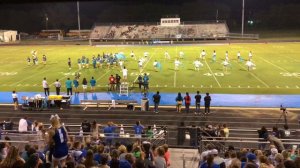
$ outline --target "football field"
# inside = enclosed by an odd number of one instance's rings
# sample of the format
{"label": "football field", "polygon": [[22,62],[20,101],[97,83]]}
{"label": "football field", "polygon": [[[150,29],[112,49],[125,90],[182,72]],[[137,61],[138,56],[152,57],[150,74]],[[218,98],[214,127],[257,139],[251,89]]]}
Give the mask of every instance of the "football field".
{"label": "football field", "polygon": [[[93,75],[97,82],[96,92],[107,91],[108,78],[112,74],[118,74],[122,76],[121,68],[118,66],[112,66],[108,68],[105,62],[102,68],[98,68],[94,69],[92,65],[92,56],[105,53],[118,53],[123,52],[126,57],[124,64],[128,70],[128,81],[130,86],[134,86],[133,91],[139,92],[136,82],[139,74],[147,73],[149,76],[150,91],[173,92],[194,92],[198,90],[201,92],[222,93],[281,94],[300,94],[300,43],[271,43],[228,44],[173,45],[126,46],[95,46],[73,45],[35,45],[13,46],[0,46],[0,91],[43,91],[42,86],[42,81],[45,76],[50,86],[51,93],[55,91],[53,84],[57,78],[60,80],[63,86],[62,91],[66,91],[64,87],[65,80],[69,77],[73,80],[75,77],[75,73],[79,72],[81,76],[79,80],[80,86],[84,76],[89,81]],[[205,60],[200,60],[203,65],[199,71],[195,71],[193,62],[200,57],[201,50],[206,50],[206,56]],[[138,59],[144,57],[144,52],[149,52],[149,56],[145,61],[142,69],[139,70],[138,61],[130,57],[130,51],[133,51]],[[79,69],[77,63],[77,59],[83,56],[89,58],[90,62],[89,68]],[[31,59],[31,64],[27,66],[27,57],[32,57],[31,51],[36,50],[39,60],[39,65],[33,65]],[[246,65],[245,66],[249,51],[252,51],[253,56],[252,60],[255,65],[255,69],[248,71]],[[228,51],[230,63],[227,72],[224,71],[222,63],[225,60],[225,51]],[[184,58],[177,59],[181,62],[178,70],[174,69],[174,60],[179,57],[179,51],[184,52]],[[152,65],[156,59],[161,65],[161,69],[156,71]],[[42,65],[42,55],[47,55],[47,65]],[[214,49],[217,55],[216,62],[212,62],[212,55]],[[237,60],[237,52],[240,51],[244,61]],[[68,59],[70,56],[72,63],[72,69],[68,68]],[[165,59],[164,54],[166,50],[172,59]]]}

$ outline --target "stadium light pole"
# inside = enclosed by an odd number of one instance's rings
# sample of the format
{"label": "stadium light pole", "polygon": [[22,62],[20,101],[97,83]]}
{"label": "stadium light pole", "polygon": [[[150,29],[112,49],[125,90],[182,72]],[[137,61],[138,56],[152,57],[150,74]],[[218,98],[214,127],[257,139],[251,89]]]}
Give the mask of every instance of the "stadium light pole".
{"label": "stadium light pole", "polygon": [[244,10],[245,4],[245,0],[242,0],[242,26],[241,31],[242,37],[244,34]]}
{"label": "stadium light pole", "polygon": [[48,30],[48,17],[46,12],[45,17],[46,28],[45,26],[46,30]]}
{"label": "stadium light pole", "polygon": [[80,24],[80,10],[79,1],[77,1],[77,12],[78,22],[78,26],[79,38],[81,36],[80,29],[81,31]]}

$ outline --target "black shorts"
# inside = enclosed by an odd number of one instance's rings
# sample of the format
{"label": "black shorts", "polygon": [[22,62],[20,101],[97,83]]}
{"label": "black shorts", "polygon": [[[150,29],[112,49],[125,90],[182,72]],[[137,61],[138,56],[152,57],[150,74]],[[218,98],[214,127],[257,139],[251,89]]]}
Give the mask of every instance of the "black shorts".
{"label": "black shorts", "polygon": [[13,98],[13,102],[15,103],[18,102],[18,98]]}

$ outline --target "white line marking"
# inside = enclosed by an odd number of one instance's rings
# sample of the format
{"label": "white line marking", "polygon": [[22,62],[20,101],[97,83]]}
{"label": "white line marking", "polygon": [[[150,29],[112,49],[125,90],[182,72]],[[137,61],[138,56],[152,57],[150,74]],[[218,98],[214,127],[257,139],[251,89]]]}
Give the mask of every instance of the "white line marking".
{"label": "white line marking", "polygon": [[176,87],[176,78],[177,74],[175,70],[174,75],[174,87]]}
{"label": "white line marking", "polygon": [[286,88],[289,88],[289,86],[286,86]]}
{"label": "white line marking", "polygon": [[212,71],[205,58],[205,62],[211,73],[217,83],[220,88],[221,88],[221,86],[219,82]]}
{"label": "white line marking", "polygon": [[[270,88],[268,84],[267,84],[259,78],[254,74],[252,72],[248,71],[247,72],[249,73],[260,82],[268,88]],[[246,68],[239,64],[237,64],[245,70],[248,70]]]}
{"label": "white line marking", "polygon": [[297,86],[296,84],[296,88],[300,88]]}
{"label": "white line marking", "polygon": [[[258,56],[259,58],[268,63],[279,69],[284,71],[290,73],[289,71],[275,64],[274,64],[271,62],[263,58]],[[296,76],[294,77],[298,78],[300,77]]]}
{"label": "white line marking", "polygon": [[[150,58],[149,58],[143,67],[141,71],[139,71],[139,74],[142,74],[143,70],[147,67],[146,66],[150,61],[153,56],[156,55],[157,51],[157,49],[152,53],[154,54],[151,54]],[[138,78],[138,75],[134,80],[132,85],[135,83]]]}

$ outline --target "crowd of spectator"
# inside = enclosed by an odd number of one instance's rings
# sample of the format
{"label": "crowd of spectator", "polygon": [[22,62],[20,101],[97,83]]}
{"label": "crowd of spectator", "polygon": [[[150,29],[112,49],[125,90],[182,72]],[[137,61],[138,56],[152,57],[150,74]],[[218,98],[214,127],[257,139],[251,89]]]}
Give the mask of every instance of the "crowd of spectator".
{"label": "crowd of spectator", "polygon": [[300,157],[298,152],[296,148],[289,150],[284,150],[280,152],[274,145],[270,145],[267,149],[264,150],[243,148],[237,151],[233,146],[229,146],[225,152],[224,157],[221,157],[218,147],[215,147],[210,144],[206,145],[206,150],[201,153],[200,156],[199,168],[300,168]]}
{"label": "crowd of spectator", "polygon": [[[82,168],[98,167],[105,168],[166,168],[170,166],[171,162],[167,144],[160,146],[155,145],[146,140],[142,141],[141,137],[153,138],[155,130],[148,126],[147,130],[138,120],[132,128],[134,132],[135,142],[131,141],[113,140],[116,136],[122,137],[121,133],[124,134],[123,124],[121,125],[120,134],[115,129],[119,126],[109,121],[105,127],[104,125],[103,132],[105,138],[99,136],[99,125],[95,121],[91,123],[86,120],[83,121],[78,135],[68,135],[67,130],[69,129],[62,124],[60,124],[60,119],[58,115],[52,115],[50,120],[51,124],[50,128],[45,128],[42,123],[36,122],[37,121],[32,122],[26,117],[21,118],[20,121],[19,132],[25,133],[31,129],[38,134],[43,134],[42,139],[39,139],[45,141],[42,145],[34,144],[26,144],[24,148],[20,152],[18,147],[12,145],[9,138],[5,137],[6,142],[0,143],[0,168],[35,168],[40,167],[44,168],[57,166],[71,168],[75,167]],[[59,155],[60,157],[62,152],[63,154],[65,146],[67,150],[66,157],[57,160]]]}

